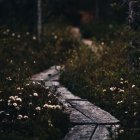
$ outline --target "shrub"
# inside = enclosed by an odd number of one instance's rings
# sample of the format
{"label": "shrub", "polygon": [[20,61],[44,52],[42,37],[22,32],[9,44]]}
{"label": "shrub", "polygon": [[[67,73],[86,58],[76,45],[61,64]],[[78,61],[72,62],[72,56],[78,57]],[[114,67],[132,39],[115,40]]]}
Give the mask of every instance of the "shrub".
{"label": "shrub", "polygon": [[[68,130],[69,125],[68,114],[64,113],[62,108],[57,101],[55,96],[48,90],[41,86],[41,83],[28,81],[27,78],[33,74],[39,71],[43,70],[47,68],[55,62],[53,56],[52,58],[53,50],[50,46],[42,44],[40,47],[37,41],[35,36],[32,36],[27,33],[26,34],[20,33],[14,33],[8,29],[2,29],[0,36],[0,131],[0,138],[7,140],[11,139],[22,140],[28,139],[31,140],[35,139],[42,140],[48,139],[51,140],[58,140],[62,138]],[[46,49],[49,48],[50,52]]]}
{"label": "shrub", "polygon": [[[63,73],[61,78],[61,82],[65,85],[75,94],[82,97],[87,99],[104,109],[108,111],[118,118],[122,122],[123,126],[125,133],[123,133],[124,137],[128,137],[129,137],[129,132],[128,136],[125,134],[131,130],[131,132],[136,138],[139,137],[139,127],[140,123],[139,119],[140,113],[140,100],[139,102],[140,94],[140,76],[139,69],[140,69],[139,65],[135,66],[129,63],[129,57],[131,53],[129,41],[127,38],[131,38],[131,36],[135,34],[129,30],[126,26],[123,30],[118,30],[114,33],[115,35],[114,42],[109,44],[107,40],[103,46],[103,50],[100,54],[100,58],[94,53],[85,47],[82,47],[74,53],[72,57],[67,61],[64,73]],[[135,55],[130,57],[138,61],[133,61],[134,64],[139,61],[137,56]],[[123,131],[121,129],[120,133]]]}

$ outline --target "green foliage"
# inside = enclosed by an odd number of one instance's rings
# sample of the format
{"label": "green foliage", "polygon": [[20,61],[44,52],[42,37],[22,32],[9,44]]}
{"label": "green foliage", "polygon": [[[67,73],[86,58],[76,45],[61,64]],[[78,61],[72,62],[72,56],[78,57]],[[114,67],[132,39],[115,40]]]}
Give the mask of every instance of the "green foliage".
{"label": "green foliage", "polygon": [[[124,27],[123,25],[120,25],[113,21],[109,20],[106,21],[95,22],[91,23],[83,24],[80,26],[82,35],[84,36],[82,37],[89,38],[94,38],[92,37],[96,38],[97,41],[111,41],[111,39],[114,39],[116,35],[121,33],[120,31],[122,27],[123,32],[124,30],[124,33],[126,29],[128,31],[127,26],[125,30]],[[130,32],[126,32],[128,33]]]}
{"label": "green foliage", "polygon": [[[36,138],[40,140],[44,140],[47,139],[52,140],[61,139],[68,130],[69,124],[68,115],[62,112],[62,106],[58,105],[57,101],[50,91],[43,88],[39,82],[27,82],[22,84],[15,84],[17,85],[12,84],[13,87],[7,87],[7,85],[1,85],[0,90],[1,88],[0,101],[0,130],[1,128],[0,136],[7,140],[9,139],[13,139],[14,138],[18,140],[23,139],[34,139]],[[2,88],[4,87],[5,89]]]}
{"label": "green foliage", "polygon": [[[30,33],[16,33],[9,30],[11,29],[1,29],[0,40],[0,131],[0,136],[2,139],[9,140],[14,139],[19,140],[23,140],[27,139],[31,140],[35,139],[42,140],[50,139],[48,140],[58,140],[62,138],[68,130],[69,124],[69,118],[67,113],[63,113],[63,108],[57,102],[56,98],[50,91],[43,88],[39,82],[35,82],[27,81],[27,78],[35,73],[45,69],[54,64],[57,58],[58,64],[62,59],[62,63],[67,57],[61,57],[60,52],[61,48],[59,43],[53,41],[51,43],[51,38],[53,39],[50,34],[50,38],[46,41],[47,43],[43,42],[41,46],[38,44],[35,36],[31,36]],[[58,49],[55,57],[53,57],[55,48],[50,48],[54,45]]]}
{"label": "green foliage", "polygon": [[[74,52],[71,58],[70,57],[66,64],[65,71],[61,78],[62,83],[70,89],[74,93],[77,95],[87,99],[104,109],[108,111],[118,118],[123,124],[121,129],[124,129],[124,133],[122,135],[122,130],[120,130],[121,135],[119,136],[124,138],[129,137],[129,133],[130,129],[135,136],[135,139],[139,138],[139,131],[134,131],[139,129],[140,123],[139,119],[140,113],[140,74],[139,69],[140,71],[140,65],[134,66],[136,65],[131,65],[130,60],[130,54],[132,53],[131,49],[130,41],[129,43],[130,38],[135,35],[129,28],[125,27],[114,32],[114,36],[109,40],[109,38],[105,39],[108,41],[102,46],[102,51],[100,54],[100,58],[94,53],[87,48],[83,46]],[[137,57],[134,53],[131,57],[136,61],[133,61],[134,64],[139,61],[140,53]],[[113,43],[108,43],[113,40]],[[134,50],[137,52],[139,51]]]}

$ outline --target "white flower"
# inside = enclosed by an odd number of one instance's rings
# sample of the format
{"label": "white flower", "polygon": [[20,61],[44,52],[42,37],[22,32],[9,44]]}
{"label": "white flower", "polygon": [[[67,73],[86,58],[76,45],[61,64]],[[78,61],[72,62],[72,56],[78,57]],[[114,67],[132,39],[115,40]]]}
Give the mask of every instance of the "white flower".
{"label": "white flower", "polygon": [[101,42],[102,47],[104,44],[104,42]]}
{"label": "white flower", "polygon": [[137,114],[137,112],[134,112],[134,116],[138,115]]}
{"label": "white flower", "polygon": [[17,107],[17,103],[13,103],[13,106],[16,107]]}
{"label": "white flower", "polygon": [[123,78],[120,78],[121,81],[123,81]]}
{"label": "white flower", "polygon": [[110,87],[111,92],[112,91],[115,91],[116,89],[116,87]]}
{"label": "white flower", "polygon": [[109,29],[112,29],[113,27],[113,25],[111,24],[109,24]]}
{"label": "white flower", "polygon": [[56,105],[56,109],[61,109],[61,106],[60,105]]}
{"label": "white flower", "polygon": [[43,107],[46,108],[52,108],[50,109],[54,108],[54,105],[45,104]]}
{"label": "white flower", "polygon": [[112,39],[110,43],[113,44],[114,42]]}
{"label": "white flower", "polygon": [[106,92],[106,89],[103,89],[103,92]]}
{"label": "white flower", "polygon": [[44,104],[43,108],[44,106],[44,108],[48,108],[52,109],[56,107],[54,105]]}
{"label": "white flower", "polygon": [[0,111],[0,114],[5,113],[5,111]]}
{"label": "white flower", "polygon": [[46,87],[47,91],[49,88],[47,85]]}
{"label": "white flower", "polygon": [[14,96],[10,96],[9,99],[13,101],[15,101],[15,97]]}
{"label": "white flower", "polygon": [[124,80],[124,83],[128,83],[127,79],[125,82]]}
{"label": "white flower", "polygon": [[120,83],[123,84],[122,80]]}
{"label": "white flower", "polygon": [[136,87],[134,86],[136,85],[132,85],[132,88]]}
{"label": "white flower", "polygon": [[44,104],[43,108],[44,106],[44,108],[48,107],[48,104]]}
{"label": "white flower", "polygon": [[22,115],[18,115],[17,119],[21,120],[23,117]]}
{"label": "white flower", "polygon": [[38,93],[33,93],[33,95],[37,97],[38,95]]}
{"label": "white flower", "polygon": [[13,96],[16,98],[14,99],[18,98],[18,96]]}
{"label": "white flower", "polygon": [[12,100],[8,100],[8,103],[12,102],[10,101]]}
{"label": "white flower", "polygon": [[11,103],[8,103],[8,106],[11,106]]}
{"label": "white flower", "polygon": [[26,119],[30,118],[26,115],[22,118]]}
{"label": "white flower", "polygon": [[123,133],[125,131],[122,129],[118,131],[120,132],[118,133]]}
{"label": "white flower", "polygon": [[22,88],[18,87],[17,86],[17,90],[20,90]]}
{"label": "white flower", "polygon": [[123,103],[123,100],[119,101],[116,103],[119,104]]}
{"label": "white flower", "polygon": [[27,83],[26,86],[29,86],[31,84]]}
{"label": "white flower", "polygon": [[19,34],[18,33],[17,38],[21,38],[21,35]]}
{"label": "white flower", "polygon": [[126,92],[124,90],[119,88],[118,91],[119,93],[124,92]]}
{"label": "white flower", "polygon": [[38,112],[39,111],[41,110],[41,106],[40,108],[39,106],[35,108]]}
{"label": "white flower", "polygon": [[26,31],[26,35],[29,35],[31,33],[27,32]]}
{"label": "white flower", "polygon": [[52,94],[53,93],[49,92],[48,97],[52,96]]}
{"label": "white flower", "polygon": [[44,108],[57,109],[61,109],[61,106],[59,105],[52,105],[44,104],[43,108],[44,106]]}
{"label": "white flower", "polygon": [[29,102],[29,105],[32,105],[32,102]]}
{"label": "white flower", "polygon": [[10,31],[10,29],[7,29],[6,32],[9,33]]}
{"label": "white flower", "polygon": [[5,114],[8,116],[10,116],[10,114],[8,113]]}
{"label": "white flower", "polygon": [[22,102],[22,99],[20,98],[16,98],[16,101]]}
{"label": "white flower", "polygon": [[7,80],[11,81],[12,80],[11,77],[6,77],[6,81]]}
{"label": "white flower", "polygon": [[36,82],[34,81],[31,83],[36,84]]}
{"label": "white flower", "polygon": [[15,33],[12,33],[13,38],[15,35]]}
{"label": "white flower", "polygon": [[48,125],[52,127],[53,127],[53,125],[51,121],[52,120],[48,120]]}
{"label": "white flower", "polygon": [[56,35],[55,34],[54,39],[57,39],[59,37]]}
{"label": "white flower", "polygon": [[41,85],[41,83],[39,82],[36,83],[39,85]]}
{"label": "white flower", "polygon": [[36,36],[33,36],[32,39],[35,40],[36,40]]}
{"label": "white flower", "polygon": [[18,109],[16,110],[20,110],[20,108],[18,106],[14,108]]}
{"label": "white flower", "polygon": [[13,62],[12,58],[10,61],[11,65]]}

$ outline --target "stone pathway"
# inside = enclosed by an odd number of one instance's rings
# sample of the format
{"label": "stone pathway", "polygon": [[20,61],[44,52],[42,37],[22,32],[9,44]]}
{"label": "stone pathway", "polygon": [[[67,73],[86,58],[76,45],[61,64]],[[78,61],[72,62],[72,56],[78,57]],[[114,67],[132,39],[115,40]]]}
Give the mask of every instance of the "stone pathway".
{"label": "stone pathway", "polygon": [[53,89],[52,92],[58,96],[59,101],[65,108],[67,110],[70,112],[70,122],[71,122],[73,126],[65,137],[64,140],[111,140],[113,136],[114,140],[116,137],[116,132],[119,126],[119,120],[117,119],[109,113],[96,106],[85,99],[81,99],[80,97],[74,95],[65,87],[60,84],[59,81],[61,71],[61,67],[59,66],[54,66],[49,69],[45,71],[38,74],[32,76],[31,80],[36,81],[44,81],[42,82],[47,88],[54,89],[55,86],[55,92]]}

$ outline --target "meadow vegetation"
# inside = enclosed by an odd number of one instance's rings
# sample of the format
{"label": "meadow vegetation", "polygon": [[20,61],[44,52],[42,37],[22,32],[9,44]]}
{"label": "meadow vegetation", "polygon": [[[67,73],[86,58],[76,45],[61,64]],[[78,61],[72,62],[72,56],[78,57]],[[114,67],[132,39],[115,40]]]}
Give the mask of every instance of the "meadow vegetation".
{"label": "meadow vegetation", "polygon": [[98,26],[97,24],[89,25],[82,25],[81,27],[82,37],[89,37],[97,46],[103,48],[96,53],[83,44],[80,40],[75,39],[70,33],[66,24],[58,23],[49,24],[45,25],[44,34],[42,44],[38,44],[36,37],[29,32],[22,33],[11,31],[13,30],[1,28],[0,41],[0,80],[1,78],[0,87],[0,118],[2,122],[0,126],[2,130],[0,134],[3,139],[18,139],[16,140],[24,139],[23,135],[30,139],[38,138],[42,140],[47,139],[51,140],[60,139],[65,135],[68,130],[69,126],[68,114],[63,112],[63,107],[58,103],[56,98],[51,94],[49,90],[43,88],[39,82],[32,82],[28,81],[29,76],[48,68],[53,65],[65,65],[65,69],[61,76],[61,83],[67,87],[71,91],[75,94],[83,98],[85,98],[109,112],[121,121],[122,125],[118,133],[119,135],[118,139],[136,140],[140,138],[139,131],[140,133],[140,116],[140,85],[140,52],[138,47],[133,46],[131,39],[139,37],[139,32],[134,32],[128,26],[124,25],[105,24],[101,23],[99,30],[95,30]]}
{"label": "meadow vegetation", "polygon": [[[140,116],[140,51],[138,47],[133,46],[131,41],[133,37],[139,36],[139,34],[131,30],[129,26],[123,25],[118,28],[114,29],[113,30],[114,25],[107,25],[104,30],[104,34],[100,34],[99,31],[97,32],[94,29],[89,31],[95,35],[90,38],[96,41],[97,46],[102,45],[102,51],[98,51],[98,55],[90,50],[87,46],[82,45],[76,50],[74,52],[71,58],[68,59],[65,66],[65,70],[61,78],[61,82],[71,90],[75,94],[82,97],[87,99],[92,102],[109,112],[116,117],[121,121],[122,125],[119,131],[119,139],[139,139],[140,137],[139,132],[140,134],[140,120],[139,122]],[[95,37],[97,33],[98,35],[99,39]],[[107,27],[112,28],[107,30]]]}
{"label": "meadow vegetation", "polygon": [[36,35],[32,35],[28,32],[23,33],[15,32],[8,28],[1,28],[0,31],[0,135],[1,139],[10,140],[23,140],[27,139],[31,140],[35,139],[44,140],[57,140],[61,139],[65,135],[68,130],[69,126],[69,118],[68,114],[64,112],[64,108],[57,102],[57,98],[51,93],[49,89],[45,89],[39,81],[34,82],[29,80],[30,76],[47,68],[52,65],[61,63],[65,60],[65,56],[59,54],[62,50],[66,54],[71,51],[60,46],[64,43],[68,44],[69,40],[60,40],[61,36],[53,31],[47,35],[47,41],[41,45],[39,45],[36,39]]}

